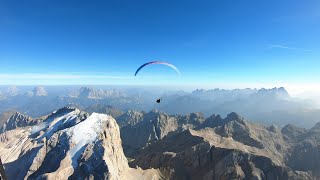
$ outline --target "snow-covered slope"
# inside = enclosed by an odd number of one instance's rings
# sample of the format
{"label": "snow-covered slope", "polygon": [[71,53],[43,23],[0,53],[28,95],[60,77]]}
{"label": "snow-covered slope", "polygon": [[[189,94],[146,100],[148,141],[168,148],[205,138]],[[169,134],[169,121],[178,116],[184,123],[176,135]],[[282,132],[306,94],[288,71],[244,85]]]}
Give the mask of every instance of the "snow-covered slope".
{"label": "snow-covered slope", "polygon": [[133,169],[129,168],[127,160],[124,155],[121,143],[119,128],[116,122],[110,115],[94,113],[90,115],[75,108],[65,107],[50,114],[43,120],[34,126],[18,127],[0,134],[0,155],[6,170],[9,179],[25,179],[29,178],[33,179],[37,178],[54,179],[82,179],[86,178],[105,179],[122,179],[128,177],[135,179],[153,178],[158,179],[160,178],[158,171],[153,169],[149,170]]}

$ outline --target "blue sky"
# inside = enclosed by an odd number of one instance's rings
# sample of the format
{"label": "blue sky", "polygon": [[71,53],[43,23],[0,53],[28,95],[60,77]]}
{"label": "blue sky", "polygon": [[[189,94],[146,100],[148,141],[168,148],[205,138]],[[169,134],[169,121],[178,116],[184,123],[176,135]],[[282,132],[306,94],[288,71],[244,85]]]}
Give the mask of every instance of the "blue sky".
{"label": "blue sky", "polygon": [[[169,0],[123,1],[119,0],[91,1],[62,1],[58,0],[40,1],[31,0],[27,1],[1,0],[0,8],[0,84],[144,84],[191,85],[205,87],[217,87],[274,86],[280,85],[319,84],[320,46],[320,0],[264,0],[259,1],[247,0],[237,1],[227,0],[179,1]],[[180,69],[182,76],[178,77],[172,69],[159,65],[150,66],[142,70],[138,78],[132,77],[136,69],[143,63],[152,60],[161,60],[170,62]]]}

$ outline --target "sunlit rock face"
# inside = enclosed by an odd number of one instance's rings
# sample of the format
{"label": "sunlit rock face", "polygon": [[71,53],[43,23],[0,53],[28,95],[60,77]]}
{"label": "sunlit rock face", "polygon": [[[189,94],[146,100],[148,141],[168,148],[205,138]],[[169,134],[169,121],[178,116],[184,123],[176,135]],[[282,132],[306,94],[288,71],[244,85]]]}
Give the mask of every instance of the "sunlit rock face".
{"label": "sunlit rock face", "polygon": [[127,160],[123,152],[119,128],[115,120],[110,116],[105,114],[93,113],[90,115],[75,108],[69,107],[65,107],[50,114],[40,121],[35,124],[27,124],[12,129],[0,134],[0,145],[1,157],[9,179],[34,179],[38,178],[53,179],[82,179],[86,178],[103,179],[121,179],[129,177],[132,179],[139,179],[139,177],[147,177],[159,179],[160,175],[158,171],[153,169],[147,170],[129,168]]}

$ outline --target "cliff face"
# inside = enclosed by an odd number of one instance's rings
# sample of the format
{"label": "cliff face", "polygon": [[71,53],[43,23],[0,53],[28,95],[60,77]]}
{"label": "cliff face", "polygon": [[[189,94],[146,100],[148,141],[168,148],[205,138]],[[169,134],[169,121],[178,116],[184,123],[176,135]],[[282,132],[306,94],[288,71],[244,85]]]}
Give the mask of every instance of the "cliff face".
{"label": "cliff face", "polygon": [[[274,159],[269,157],[268,153],[264,153],[266,150],[259,150],[256,148],[252,148],[228,138],[219,138],[218,136],[206,137],[202,134],[207,132],[197,132],[190,129],[169,138],[165,138],[157,143],[148,147],[141,152],[133,163],[144,168],[150,167],[162,169],[170,179],[253,179],[287,179],[291,178],[296,179],[312,179],[311,173],[295,171],[278,162]],[[238,149],[239,145],[243,148]]]}
{"label": "cliff face", "polygon": [[320,171],[319,173],[320,165],[320,123],[317,123],[314,127],[309,130],[301,129],[296,127],[292,129],[294,129],[291,133],[287,133],[287,140],[291,145],[287,161],[288,166],[289,166],[295,169],[303,171],[311,171],[315,176],[320,177]]}
{"label": "cliff face", "polygon": [[[130,116],[125,114],[117,119],[122,124],[121,131],[121,136],[123,143],[123,145],[126,155],[130,157],[135,157],[139,150],[151,143],[157,142],[165,137],[190,129],[200,130],[201,129],[210,127],[215,129],[216,136],[228,137],[232,137],[250,146],[258,147],[262,148],[263,145],[257,136],[260,135],[249,130],[256,126],[251,123],[244,121],[244,119],[235,113],[230,113],[227,117],[223,119],[218,115],[217,116],[213,115],[206,119],[201,113],[192,113],[184,116],[178,115],[170,115],[154,110],[146,114],[135,112],[130,112]],[[257,125],[256,129],[257,127],[264,130],[258,133],[262,133],[272,141],[274,137],[282,139],[282,135],[276,134],[270,135],[268,130]],[[277,146],[282,143],[280,141]],[[265,143],[271,143],[270,141]]]}
{"label": "cliff face", "polygon": [[2,159],[9,179],[45,178],[46,179],[66,179],[70,178],[75,179],[91,178],[100,179],[121,179],[121,177],[132,177],[133,179],[146,176],[145,174],[156,179],[160,177],[158,170],[147,170],[135,169],[129,168],[127,160],[123,153],[121,143],[119,127],[114,119],[109,115],[94,113],[89,115],[77,109],[66,107],[53,113],[41,122],[36,125],[19,128],[14,129],[1,134],[0,150]]}
{"label": "cliff face", "polygon": [[133,166],[137,165],[143,168],[158,168],[171,179],[275,179],[314,179],[319,176],[316,169],[320,169],[319,162],[319,137],[318,131],[314,128],[308,131],[282,129],[289,134],[297,134],[301,133],[299,143],[283,134],[280,129],[274,126],[268,127],[248,122],[233,112],[224,119],[211,117],[202,123],[211,126],[209,127],[201,126],[195,130],[190,129],[165,137],[158,141],[147,146],[137,155],[135,160],[132,164]]}
{"label": "cliff face", "polygon": [[198,127],[205,119],[201,113],[192,113],[188,115],[184,116],[176,115],[169,115],[165,113],[161,112],[157,110],[153,110],[148,113],[142,113],[134,111],[130,111],[116,119],[121,125],[121,136],[123,143],[124,150],[126,155],[130,157],[135,157],[139,150],[151,143],[156,142],[165,137],[182,131],[188,129],[192,129]]}
{"label": "cliff face", "polygon": [[18,112],[16,112],[6,121],[0,130],[0,132],[2,132],[14,129],[18,127],[22,127],[29,126],[37,124],[38,121],[36,119],[32,119],[31,117],[24,115]]}

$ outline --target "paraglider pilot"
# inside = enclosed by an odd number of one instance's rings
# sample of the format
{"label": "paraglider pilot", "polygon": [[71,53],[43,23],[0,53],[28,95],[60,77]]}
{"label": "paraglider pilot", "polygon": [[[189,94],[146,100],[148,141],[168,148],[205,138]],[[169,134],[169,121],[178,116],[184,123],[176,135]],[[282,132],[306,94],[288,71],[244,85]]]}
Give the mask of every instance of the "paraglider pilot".
{"label": "paraglider pilot", "polygon": [[[152,62],[148,62],[140,66],[136,71],[134,76],[137,76],[138,72],[143,68],[146,66],[153,64],[160,64],[168,66],[175,70],[179,75],[181,75],[180,71],[172,64],[168,63],[169,62],[159,61],[150,61]],[[158,103],[160,103],[161,102],[161,98],[160,98],[155,101]]]}

